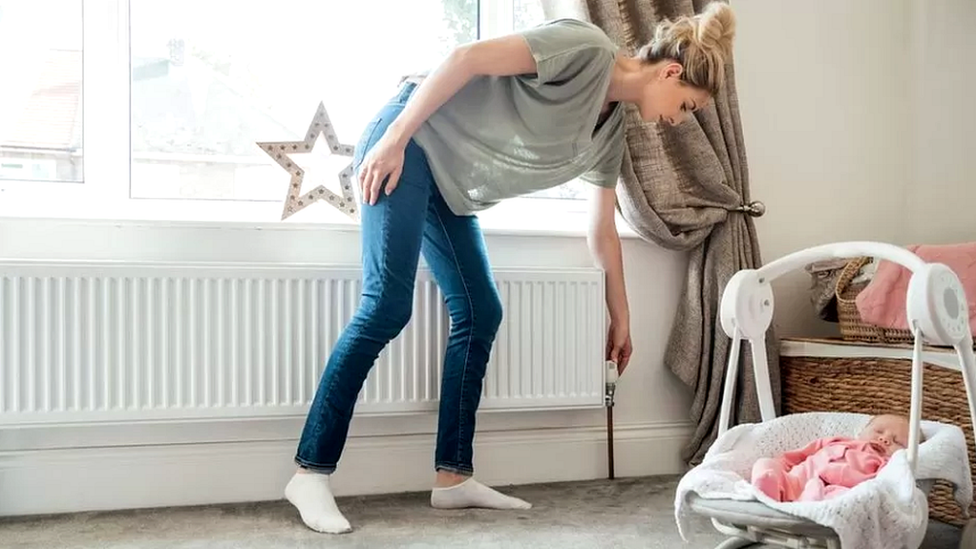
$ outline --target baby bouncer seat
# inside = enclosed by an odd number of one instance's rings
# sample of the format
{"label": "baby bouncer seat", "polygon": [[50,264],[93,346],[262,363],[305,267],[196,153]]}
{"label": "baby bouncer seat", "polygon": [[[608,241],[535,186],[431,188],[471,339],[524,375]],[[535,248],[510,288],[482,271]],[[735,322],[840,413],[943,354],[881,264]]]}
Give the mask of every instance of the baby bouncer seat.
{"label": "baby bouncer seat", "polygon": [[[676,517],[683,539],[689,514],[705,517],[728,539],[716,548],[771,547],[847,549],[918,549],[924,537],[928,518],[927,494],[937,478],[953,483],[956,499],[967,517],[973,494],[966,439],[958,426],[922,420],[923,343],[955,348],[959,365],[937,364],[962,371],[972,423],[976,428],[976,368],[967,299],[958,276],[944,264],[926,262],[904,248],[877,242],[838,242],[798,251],[756,269],[741,270],[726,285],[719,308],[722,328],[732,341],[724,384],[718,436],[701,463],[683,476],[674,499]],[[750,480],[751,465],[760,457],[771,457],[826,436],[855,436],[870,418],[864,414],[821,412],[775,416],[768,369],[765,335],[772,320],[773,295],[770,283],[784,274],[817,261],[834,258],[845,259],[868,256],[897,263],[912,272],[907,294],[907,316],[914,339],[909,420],[910,429],[907,449],[896,452],[876,477],[827,502],[776,502],[752,487]],[[737,376],[741,343],[745,338],[751,345],[761,423],[730,426],[731,409]],[[974,520],[970,520],[963,532],[959,549],[976,549]],[[923,432],[926,442],[918,444]]]}

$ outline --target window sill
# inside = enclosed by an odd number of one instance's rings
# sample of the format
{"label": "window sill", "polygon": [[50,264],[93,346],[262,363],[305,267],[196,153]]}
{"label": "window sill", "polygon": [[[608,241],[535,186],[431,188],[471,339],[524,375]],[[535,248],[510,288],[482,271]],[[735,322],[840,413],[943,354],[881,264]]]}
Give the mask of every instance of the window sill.
{"label": "window sill", "polygon": [[[126,200],[94,204],[90,201],[58,200],[43,202],[36,197],[18,196],[14,193],[0,193],[0,218],[31,220],[50,222],[126,226],[167,226],[289,231],[326,231],[359,232],[358,223],[324,204],[317,204],[285,220],[280,220],[281,208],[279,203],[206,200]],[[588,216],[585,202],[572,200],[524,198],[507,201],[479,214],[479,218],[484,234],[490,236],[558,237],[585,238],[587,234]],[[617,228],[621,238],[640,238],[618,215]]]}

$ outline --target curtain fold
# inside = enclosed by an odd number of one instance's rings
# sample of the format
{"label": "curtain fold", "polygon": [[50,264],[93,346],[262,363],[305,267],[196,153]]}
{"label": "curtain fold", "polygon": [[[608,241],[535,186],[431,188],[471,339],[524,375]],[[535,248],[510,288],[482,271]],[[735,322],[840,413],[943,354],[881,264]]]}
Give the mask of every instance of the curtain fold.
{"label": "curtain fold", "polygon": [[[665,365],[695,394],[689,414],[696,427],[694,435],[681,456],[690,466],[699,463],[717,434],[723,382],[731,344],[719,325],[718,306],[725,284],[737,270],[761,266],[762,262],[753,216],[762,214],[763,206],[750,200],[746,155],[739,114],[733,67],[729,64],[725,89],[694,116],[677,127],[643,123],[635,106],[627,105],[627,142],[617,194],[619,211],[624,220],[645,240],[668,249],[688,252],[689,260],[683,287],[664,358]],[[546,18],[570,17],[590,21],[600,27],[630,56],[653,37],[654,26],[662,19],[698,13],[709,2],[705,0],[542,0]],[[732,419],[734,423],[759,421],[760,417],[749,345],[743,345]],[[781,409],[778,342],[773,329],[767,335],[767,350],[776,413]],[[631,278],[629,284],[642,283]]]}

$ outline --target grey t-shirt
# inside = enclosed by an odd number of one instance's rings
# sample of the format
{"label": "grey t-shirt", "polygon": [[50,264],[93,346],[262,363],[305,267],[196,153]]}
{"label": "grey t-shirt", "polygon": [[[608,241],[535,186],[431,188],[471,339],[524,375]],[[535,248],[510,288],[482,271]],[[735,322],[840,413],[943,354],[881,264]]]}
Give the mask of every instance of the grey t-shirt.
{"label": "grey t-shirt", "polygon": [[412,137],[426,153],[435,180],[448,205],[456,215],[468,215],[495,205],[501,200],[557,186],[578,177],[600,187],[613,187],[617,184],[624,145],[624,119],[621,104],[612,104],[611,113],[597,130],[618,47],[596,25],[573,19],[558,19],[521,32],[537,64],[537,73],[502,77],[480,76],[469,82],[425,121]]}

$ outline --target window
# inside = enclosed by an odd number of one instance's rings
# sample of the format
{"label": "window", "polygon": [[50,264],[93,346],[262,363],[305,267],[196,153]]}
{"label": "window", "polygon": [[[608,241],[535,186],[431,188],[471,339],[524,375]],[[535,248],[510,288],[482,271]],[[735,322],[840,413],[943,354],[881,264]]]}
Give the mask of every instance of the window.
{"label": "window", "polygon": [[[339,141],[354,146],[367,122],[396,89],[402,75],[432,67],[457,44],[523,29],[545,21],[540,0],[369,0],[314,2],[294,0],[258,5],[228,0],[32,0],[0,0],[0,160],[0,214],[157,219],[268,221],[279,219],[289,177],[257,144],[263,142],[301,140],[320,102],[326,106]],[[351,160],[316,146],[311,153],[294,157],[305,172],[304,192],[318,184],[338,188],[337,172]],[[584,207],[572,199],[581,198],[588,185],[576,181],[530,196],[532,207],[576,212]],[[295,221],[349,223],[350,219],[323,204],[296,213]],[[84,182],[83,189],[68,195],[59,187],[60,200],[36,200],[55,182]],[[45,208],[31,213],[13,204],[23,196],[21,203]],[[82,130],[82,120],[98,120]]]}
{"label": "window", "polygon": [[545,20],[544,12],[543,12],[541,0],[512,0],[513,6],[513,26],[516,31],[531,27]]}
{"label": "window", "polygon": [[[181,1],[131,3],[131,114],[132,164],[131,197],[136,198],[179,198],[281,201],[289,181],[285,173],[257,146],[256,142],[301,140],[319,102],[325,103],[339,141],[353,146],[370,117],[395,90],[401,75],[434,63],[458,43],[476,39],[478,15],[476,0],[358,0],[354,2],[314,2],[287,0],[276,2],[273,9],[231,0]],[[325,153],[323,147],[315,146],[309,155],[295,155],[299,164],[305,165],[306,181],[323,181],[312,166],[320,167],[323,173],[350,159]]]}
{"label": "window", "polygon": [[82,0],[0,0],[0,98],[0,180],[13,180],[34,182],[81,182],[83,177],[82,122]]}

